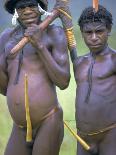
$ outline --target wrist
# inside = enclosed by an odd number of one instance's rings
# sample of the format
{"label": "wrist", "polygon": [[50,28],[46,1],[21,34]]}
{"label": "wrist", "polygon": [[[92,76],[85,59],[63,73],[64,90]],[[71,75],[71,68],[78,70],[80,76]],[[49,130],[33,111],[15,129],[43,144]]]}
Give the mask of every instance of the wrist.
{"label": "wrist", "polygon": [[45,46],[42,42],[38,42],[37,45],[37,47],[39,51],[43,51],[45,47]]}

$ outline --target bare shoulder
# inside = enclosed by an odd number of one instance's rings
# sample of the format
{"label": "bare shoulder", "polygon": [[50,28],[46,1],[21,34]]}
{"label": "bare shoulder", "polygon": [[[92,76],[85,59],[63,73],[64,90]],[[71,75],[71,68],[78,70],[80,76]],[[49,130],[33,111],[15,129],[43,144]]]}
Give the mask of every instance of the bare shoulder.
{"label": "bare shoulder", "polygon": [[50,32],[48,33],[58,34],[65,33],[63,28],[60,26],[58,26],[54,24],[53,24],[49,26],[47,30]]}
{"label": "bare shoulder", "polygon": [[12,28],[9,28],[5,29],[2,33],[1,31],[0,38],[0,56],[1,54],[4,49],[4,47],[10,36],[10,35],[13,31],[13,29]]}
{"label": "bare shoulder", "polygon": [[49,43],[52,50],[52,55],[57,63],[62,64],[62,67],[64,64],[64,66],[69,63],[68,50],[67,38],[66,38],[64,30],[61,26],[51,25],[50,25],[47,30],[48,37],[49,39]]}
{"label": "bare shoulder", "polygon": [[111,55],[111,59],[115,67],[116,67],[116,50],[111,48],[109,50],[111,51],[109,51]]}
{"label": "bare shoulder", "polygon": [[50,38],[54,41],[61,42],[61,43],[66,41],[66,36],[64,30],[61,26],[51,25],[50,25],[47,30],[47,32]]}
{"label": "bare shoulder", "polygon": [[109,52],[111,56],[112,59],[116,59],[116,50],[112,48],[109,48]]}
{"label": "bare shoulder", "polygon": [[7,39],[7,37],[13,30],[13,28],[9,28],[5,29],[5,30],[1,32],[0,36],[0,40],[3,39],[1,40]]}
{"label": "bare shoulder", "polygon": [[110,52],[115,55],[116,54],[116,50],[112,48],[110,48]]}
{"label": "bare shoulder", "polygon": [[77,67],[85,61],[87,60],[90,55],[89,53],[87,54],[82,56],[78,56],[76,60],[75,58],[74,64],[74,67]]}

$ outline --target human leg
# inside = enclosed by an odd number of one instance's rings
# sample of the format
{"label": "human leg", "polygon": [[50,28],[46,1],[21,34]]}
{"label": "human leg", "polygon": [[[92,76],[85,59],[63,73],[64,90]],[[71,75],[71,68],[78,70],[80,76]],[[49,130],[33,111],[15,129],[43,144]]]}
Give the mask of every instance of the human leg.
{"label": "human leg", "polygon": [[35,140],[34,142],[32,155],[58,155],[59,153],[60,147],[63,139],[64,131],[63,118],[62,114],[62,110],[60,108],[58,111],[47,118],[43,121],[40,128],[38,129]]}
{"label": "human leg", "polygon": [[115,128],[111,130],[107,133],[106,134],[106,135],[102,141],[101,142],[99,146],[99,149],[100,155],[115,155],[116,153],[116,128]]}
{"label": "human leg", "polygon": [[17,125],[14,124],[13,127],[12,132],[7,145],[4,155],[31,155],[32,150],[33,149],[28,146],[27,145],[25,138],[26,132],[27,131],[25,131],[17,126]]}

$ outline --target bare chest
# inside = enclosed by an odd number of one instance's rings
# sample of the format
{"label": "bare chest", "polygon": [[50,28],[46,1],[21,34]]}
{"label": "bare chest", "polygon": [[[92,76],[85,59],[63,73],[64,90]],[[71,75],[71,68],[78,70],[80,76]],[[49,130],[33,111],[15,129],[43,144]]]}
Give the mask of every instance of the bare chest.
{"label": "bare chest", "polygon": [[102,55],[102,57],[94,59],[92,58],[88,60],[86,60],[86,61],[79,64],[76,69],[76,78],[77,82],[89,81],[87,80],[90,78],[92,78],[94,80],[101,80],[105,79],[104,80],[109,77],[115,74],[114,72],[115,70],[112,60],[110,57],[110,56],[103,57]]}

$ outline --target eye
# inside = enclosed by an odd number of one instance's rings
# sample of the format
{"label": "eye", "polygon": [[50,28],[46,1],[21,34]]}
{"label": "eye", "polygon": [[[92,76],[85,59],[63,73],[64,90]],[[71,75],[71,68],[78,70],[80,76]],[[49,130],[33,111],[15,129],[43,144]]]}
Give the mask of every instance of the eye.
{"label": "eye", "polygon": [[100,34],[104,32],[104,30],[96,30],[96,33]]}
{"label": "eye", "polygon": [[16,9],[20,10],[25,8],[25,6],[23,5],[19,5],[21,6],[16,7]]}
{"label": "eye", "polygon": [[85,31],[86,34],[91,34],[93,32],[91,31]]}
{"label": "eye", "polygon": [[22,12],[22,8],[17,8],[18,13]]}
{"label": "eye", "polygon": [[28,4],[23,5],[25,4],[21,5],[20,5],[15,8],[19,10],[26,8],[27,7],[33,8],[36,8],[38,6],[31,4],[26,5]]}

